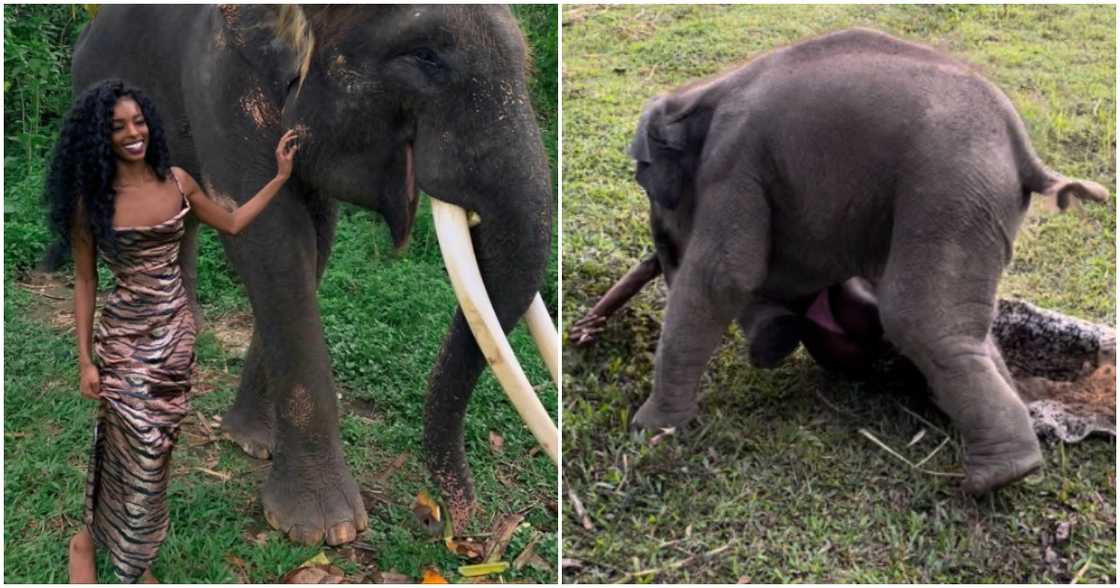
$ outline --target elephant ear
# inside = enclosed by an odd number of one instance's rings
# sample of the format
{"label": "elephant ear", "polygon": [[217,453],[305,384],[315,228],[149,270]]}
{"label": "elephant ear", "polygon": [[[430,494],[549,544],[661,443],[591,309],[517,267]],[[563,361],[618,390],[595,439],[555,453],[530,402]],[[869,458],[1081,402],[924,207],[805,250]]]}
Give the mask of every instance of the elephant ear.
{"label": "elephant ear", "polygon": [[[706,131],[705,120],[710,120],[710,115],[705,117],[696,96],[670,96],[657,99],[646,111],[639,124],[639,131],[631,148],[631,153],[639,163],[639,181],[645,188],[651,200],[669,209],[675,209],[684,198],[690,197],[693,191],[693,179]],[[649,163],[644,171],[642,162]]]}
{"label": "elephant ear", "polygon": [[266,86],[265,91],[277,104],[284,104],[287,95],[292,89],[298,94],[308,73],[315,47],[315,35],[308,16],[299,5],[222,5],[217,8],[221,16],[223,30],[219,42],[235,49],[251,66]]}

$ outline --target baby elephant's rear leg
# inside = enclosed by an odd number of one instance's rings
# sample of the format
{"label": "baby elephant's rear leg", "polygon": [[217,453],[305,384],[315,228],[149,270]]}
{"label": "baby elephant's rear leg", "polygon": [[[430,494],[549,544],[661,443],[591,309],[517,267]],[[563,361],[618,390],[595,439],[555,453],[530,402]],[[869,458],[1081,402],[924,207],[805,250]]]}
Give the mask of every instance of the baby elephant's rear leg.
{"label": "baby elephant's rear leg", "polygon": [[[973,302],[947,305],[926,299],[926,307],[934,312],[917,311],[921,299],[912,297],[904,304],[898,304],[896,299],[884,304],[884,325],[888,338],[897,344],[903,353],[919,366],[933,391],[937,404],[954,422],[965,442],[965,490],[972,494],[983,494],[1020,479],[1037,469],[1042,463],[1041,451],[1026,408],[1010,384],[1001,358],[986,332],[992,312]],[[949,312],[936,312],[940,308]],[[978,316],[967,317],[970,312]]]}
{"label": "baby elephant's rear leg", "polygon": [[795,351],[801,343],[802,335],[802,318],[787,307],[761,299],[753,298],[736,320],[749,342],[748,358],[752,366],[765,369],[774,368]]}

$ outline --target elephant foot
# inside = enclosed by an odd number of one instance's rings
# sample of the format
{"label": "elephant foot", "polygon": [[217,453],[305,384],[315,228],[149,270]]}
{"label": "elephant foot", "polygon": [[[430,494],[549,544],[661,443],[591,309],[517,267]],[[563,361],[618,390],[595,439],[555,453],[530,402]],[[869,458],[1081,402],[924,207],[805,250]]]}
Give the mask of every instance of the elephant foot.
{"label": "elephant foot", "polygon": [[265,516],[270,526],[286,534],[292,541],[307,545],[315,545],[324,542],[328,545],[338,545],[354,541],[359,533],[368,527],[368,516],[357,485],[342,459],[301,467],[287,468],[276,462],[262,488],[261,497]]}
{"label": "elephant foot", "polygon": [[247,454],[253,458],[265,460],[270,459],[272,452],[272,425],[256,411],[242,410],[235,404],[223,417],[221,427],[224,433]]}
{"label": "elephant foot", "polygon": [[1037,439],[1031,431],[1029,439],[1001,444],[993,450],[980,451],[967,448],[965,462],[966,477],[963,486],[965,491],[973,495],[982,495],[1021,479],[1039,469],[1042,464],[1042,456]]}
{"label": "elephant foot", "polygon": [[635,429],[655,430],[674,427],[679,427],[689,422],[698,414],[698,406],[695,401],[678,403],[678,405],[666,410],[656,402],[654,397],[649,397],[632,419],[631,427]]}

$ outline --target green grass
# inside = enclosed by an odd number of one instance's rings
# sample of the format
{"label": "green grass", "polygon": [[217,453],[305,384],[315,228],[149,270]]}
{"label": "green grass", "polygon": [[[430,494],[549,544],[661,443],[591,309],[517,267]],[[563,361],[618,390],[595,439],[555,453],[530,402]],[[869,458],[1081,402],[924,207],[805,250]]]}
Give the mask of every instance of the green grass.
{"label": "green grass", "polygon": [[[455,569],[463,563],[412,522],[411,501],[422,488],[435,495],[423,463],[421,440],[426,380],[457,304],[443,267],[427,204],[422,203],[409,249],[402,257],[393,253],[388,231],[380,217],[360,209],[343,206],[334,252],[320,291],[320,306],[335,379],[343,398],[340,427],[346,459],[363,490],[370,516],[370,529],[358,537],[373,551],[329,549],[328,556],[354,580],[372,580],[372,573],[394,571],[418,579],[424,567],[436,567],[449,580],[461,580]],[[49,241],[38,200],[43,180],[42,148],[31,158],[11,154],[5,162],[5,410],[4,479],[5,582],[66,582],[66,541],[81,525],[85,474],[95,406],[79,397],[68,270],[47,283],[46,290],[27,284],[44,282],[29,271]],[[153,572],[167,582],[273,582],[320,550],[294,545],[266,526],[257,490],[268,464],[250,459],[228,442],[206,443],[197,419],[187,418],[176,450],[169,493],[172,527]],[[466,417],[466,443],[481,509],[470,531],[483,534],[500,515],[525,509],[527,524],[517,531],[506,554],[511,559],[539,534],[538,555],[553,568],[557,557],[556,468],[543,452],[527,455],[537,445],[487,370],[476,389]],[[233,402],[244,351],[218,338],[230,330],[243,339],[250,305],[212,230],[204,228],[200,248],[200,296],[207,324],[197,343],[198,370],[194,408],[207,417],[220,414]],[[555,80],[533,83],[534,99],[551,159],[555,161],[556,113]],[[551,381],[524,327],[517,327],[510,340],[531,382]],[[556,36],[556,7],[518,7],[531,41]],[[556,570],[528,567],[502,575],[506,581],[555,582]],[[537,75],[556,75],[556,52],[534,49]],[[41,128],[23,129],[51,139],[24,143],[49,145],[57,131],[57,113]],[[551,382],[537,389],[555,419],[557,391]],[[556,301],[557,261],[554,254],[544,300]],[[505,439],[502,451],[492,452],[488,437],[493,430]],[[114,580],[103,556],[98,569],[103,581]],[[111,288],[111,275],[101,267],[102,289]],[[22,145],[19,135],[6,137],[9,145]],[[230,475],[226,481],[199,468]]]}
{"label": "green grass", "polygon": [[[656,571],[628,578],[641,582],[923,582],[1068,582],[1083,568],[1082,582],[1115,583],[1115,440],[1102,438],[1044,447],[1045,469],[1025,481],[977,501],[960,493],[955,480],[913,472],[856,432],[863,427],[914,461],[931,452],[945,437],[905,411],[910,410],[956,437],[951,425],[915,387],[899,382],[854,383],[823,374],[802,351],[774,371],[751,370],[744,360],[745,343],[735,328],[710,363],[700,387],[701,415],[691,435],[650,446],[630,437],[628,421],[651,391],[654,357],[665,301],[665,287],[659,279],[621,311],[592,348],[565,350],[563,429],[565,483],[582,499],[595,529],[587,532],[573,517],[564,516],[564,556],[581,562],[565,571],[565,582],[607,582],[640,570]],[[721,71],[778,46],[847,26],[869,26],[941,48],[972,63],[1009,95],[1027,123],[1035,148],[1047,164],[1069,176],[1091,179],[1115,190],[1115,18],[1112,6],[584,6],[564,8],[564,244],[563,317],[574,322],[627,269],[653,248],[647,225],[648,202],[633,179],[626,148],[645,100],[692,79]],[[1062,214],[1032,213],[1018,236],[1015,260],[1004,276],[1000,293],[1105,324],[1115,323],[1115,200]],[[925,467],[944,472],[961,472],[960,445],[947,444]],[[1062,522],[1071,525],[1070,540],[1055,545],[1049,562],[1044,549]],[[911,448],[906,445],[923,428],[927,435]]]}

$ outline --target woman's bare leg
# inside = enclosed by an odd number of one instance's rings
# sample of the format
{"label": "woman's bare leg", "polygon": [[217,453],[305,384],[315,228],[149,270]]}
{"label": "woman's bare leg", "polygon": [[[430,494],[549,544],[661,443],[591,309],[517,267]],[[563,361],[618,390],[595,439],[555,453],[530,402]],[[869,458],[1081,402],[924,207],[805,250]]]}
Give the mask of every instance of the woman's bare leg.
{"label": "woman's bare leg", "polygon": [[97,584],[95,558],[95,547],[93,539],[87,527],[83,526],[72,538],[69,545],[69,581],[73,584]]}

